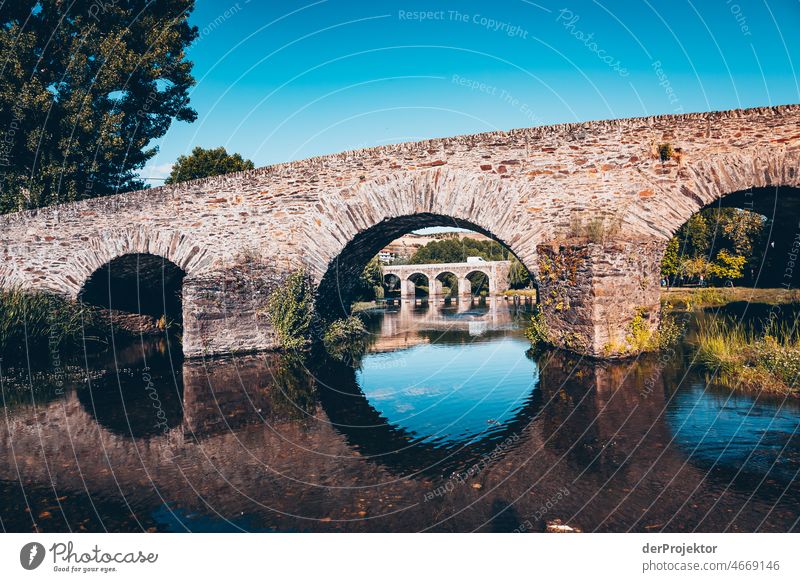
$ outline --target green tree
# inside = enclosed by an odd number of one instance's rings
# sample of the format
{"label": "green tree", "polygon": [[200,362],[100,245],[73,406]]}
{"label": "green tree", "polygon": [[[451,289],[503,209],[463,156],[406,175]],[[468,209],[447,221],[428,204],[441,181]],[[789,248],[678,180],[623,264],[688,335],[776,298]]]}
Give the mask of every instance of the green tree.
{"label": "green tree", "polygon": [[745,267],[749,264],[752,270],[761,263],[764,248],[763,239],[766,233],[766,218],[752,211],[733,208],[711,208],[702,210],[691,217],[668,243],[661,265],[661,273],[663,277],[672,278],[682,276],[692,279],[711,279],[718,283],[728,280],[742,279],[745,275]]}
{"label": "green tree", "polygon": [[710,274],[714,277],[720,280],[733,280],[742,278],[743,274],[743,269],[746,263],[746,257],[739,255],[732,254],[727,249],[721,249],[718,253],[716,259],[711,265],[710,270]]}
{"label": "green tree", "polygon": [[213,149],[205,149],[201,147],[195,147],[190,156],[179,156],[165,183],[170,184],[196,179],[253,169],[254,165],[252,161],[244,159],[239,153],[228,154],[224,147],[220,147]]}
{"label": "green tree", "polygon": [[674,278],[681,274],[681,259],[679,255],[679,243],[677,237],[672,237],[669,242],[665,250],[664,256],[661,263],[661,272],[662,276],[670,280],[674,280]]}
{"label": "green tree", "polygon": [[508,281],[509,287],[512,289],[521,289],[526,287],[530,281],[530,276],[528,271],[522,263],[514,257],[512,257],[509,270]]}
{"label": "green tree", "polygon": [[3,56],[0,80],[0,213],[99,196],[145,187],[135,174],[158,150],[148,144],[165,134],[173,119],[192,122],[197,115],[188,105],[188,90],[194,82],[185,52],[198,33],[187,21],[195,0],[128,0],[124,2],[41,0],[34,2],[2,2],[0,13],[0,52]]}
{"label": "green tree", "polygon": [[382,299],[384,295],[383,282],[383,273],[378,257],[373,257],[368,263],[362,272],[359,279],[359,289],[357,293],[358,298],[362,300],[367,300]]}

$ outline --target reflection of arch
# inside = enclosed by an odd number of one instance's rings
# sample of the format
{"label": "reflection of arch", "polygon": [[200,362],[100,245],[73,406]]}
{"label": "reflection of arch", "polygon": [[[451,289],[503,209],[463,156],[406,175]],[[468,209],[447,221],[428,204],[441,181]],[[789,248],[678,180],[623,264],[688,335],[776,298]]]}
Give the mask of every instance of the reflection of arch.
{"label": "reflection of arch", "polygon": [[362,456],[380,463],[395,473],[406,477],[416,474],[420,474],[439,477],[465,470],[483,455],[489,454],[507,439],[522,434],[539,410],[541,400],[539,390],[533,389],[529,398],[517,411],[515,416],[503,425],[502,430],[489,430],[480,438],[448,445],[438,445],[433,442],[420,442],[419,436],[391,423],[374,408],[358,385],[354,368],[328,358],[318,358],[319,367],[314,370],[319,386],[320,401],[332,424]]}
{"label": "reflection of arch", "polygon": [[175,374],[174,368],[180,369],[180,361],[172,361],[173,351],[160,349],[154,344],[136,344],[114,354],[114,362],[109,362],[102,376],[90,381],[89,386],[77,389],[77,398],[88,415],[109,432],[125,437],[136,438],[149,438],[161,436],[180,425],[183,419],[183,388],[180,374]]}

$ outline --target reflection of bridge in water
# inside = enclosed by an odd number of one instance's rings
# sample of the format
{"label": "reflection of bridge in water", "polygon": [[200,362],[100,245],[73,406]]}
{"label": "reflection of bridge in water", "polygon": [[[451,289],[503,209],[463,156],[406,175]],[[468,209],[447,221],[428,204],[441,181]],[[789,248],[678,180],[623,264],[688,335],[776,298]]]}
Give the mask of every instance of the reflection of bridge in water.
{"label": "reflection of bridge in water", "polygon": [[[585,529],[650,531],[668,522],[671,530],[721,531],[733,519],[732,531],[753,529],[785,531],[796,521],[798,496],[782,483],[763,483],[755,498],[749,483],[698,468],[676,444],[663,412],[670,406],[658,363],[641,360],[605,365],[559,354],[545,354],[538,361],[540,382],[529,403],[489,442],[470,443],[438,452],[430,447],[410,447],[402,429],[387,424],[360,391],[353,368],[333,363],[313,374],[296,362],[274,355],[186,362],[174,385],[169,370],[155,384],[167,421],[161,430],[133,431],[131,422],[152,427],[160,417],[137,361],[119,364],[125,368],[88,388],[68,391],[63,397],[8,409],[0,430],[0,491],[9,506],[19,500],[19,516],[4,512],[4,529],[64,530],[84,523],[89,530],[115,526],[108,510],[129,515],[117,525],[118,529],[208,527],[209,520],[223,528],[306,530],[412,531],[430,527],[439,531],[510,530],[530,519],[540,529],[545,519],[568,518]],[[428,502],[425,497],[448,481],[446,472],[440,477],[417,472],[446,456],[449,469],[493,453],[496,443],[518,437],[498,458],[492,458],[473,479]],[[570,493],[537,522],[541,506],[566,488]],[[638,377],[653,378],[652,392],[643,395]],[[72,513],[68,526],[61,518],[61,507]],[[149,354],[147,363],[155,369],[155,355]],[[81,508],[74,505],[77,499],[88,499]],[[336,391],[323,387],[333,380]]]}
{"label": "reflection of bridge in water", "polygon": [[443,302],[425,301],[418,303],[406,301],[391,305],[377,314],[373,319],[377,321],[370,343],[370,351],[377,352],[406,348],[429,342],[438,335],[429,332],[458,332],[473,337],[481,336],[488,332],[509,329],[517,317],[524,317],[524,313],[528,313],[523,306],[497,298],[488,297],[480,300],[464,298],[458,301]]}
{"label": "reflection of bridge in water", "polygon": [[390,265],[382,267],[384,279],[390,276],[398,277],[400,284],[400,292],[402,299],[415,297],[416,287],[413,277],[421,277],[426,279],[430,297],[441,297],[444,293],[442,276],[449,275],[458,281],[458,296],[462,297],[472,295],[472,283],[469,277],[478,274],[482,274],[488,278],[489,296],[501,293],[508,289],[508,277],[511,261],[481,261],[476,262],[429,264],[405,265]]}

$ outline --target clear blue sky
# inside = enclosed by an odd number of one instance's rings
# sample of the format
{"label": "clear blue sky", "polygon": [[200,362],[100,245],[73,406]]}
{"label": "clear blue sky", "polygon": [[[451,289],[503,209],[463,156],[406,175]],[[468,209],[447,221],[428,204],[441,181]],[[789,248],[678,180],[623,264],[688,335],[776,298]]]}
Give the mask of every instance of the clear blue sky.
{"label": "clear blue sky", "polygon": [[[189,51],[197,81],[190,98],[199,118],[193,124],[175,123],[158,144],[161,150],[141,175],[163,177],[176,157],[198,147],[224,146],[254,161],[257,166],[393,142],[583,120],[724,109],[800,102],[800,0],[720,0],[531,2],[523,0],[497,0],[493,2],[295,0],[199,0],[191,19],[202,34]],[[413,12],[429,11],[423,21]]]}

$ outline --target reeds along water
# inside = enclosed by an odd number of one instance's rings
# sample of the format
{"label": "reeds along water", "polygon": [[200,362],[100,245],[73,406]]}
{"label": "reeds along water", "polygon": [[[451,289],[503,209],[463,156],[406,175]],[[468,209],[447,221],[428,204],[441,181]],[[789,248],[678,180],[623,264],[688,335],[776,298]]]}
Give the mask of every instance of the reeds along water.
{"label": "reeds along water", "polygon": [[695,340],[697,361],[720,383],[735,387],[747,387],[787,394],[798,395],[797,385],[800,374],[800,335],[796,321],[775,317],[745,321],[725,315],[702,314],[698,318],[698,326]]}

